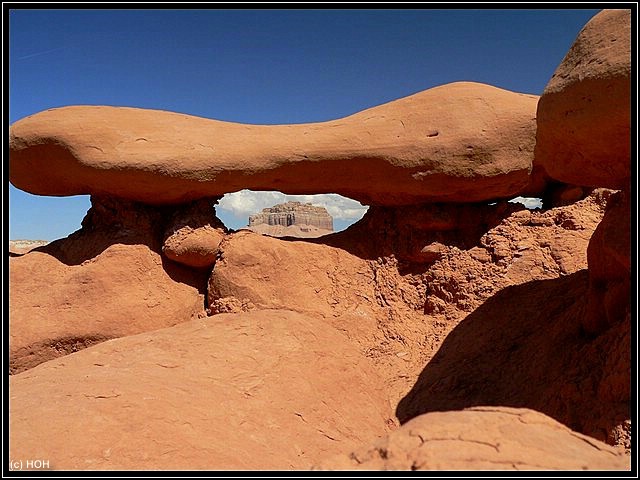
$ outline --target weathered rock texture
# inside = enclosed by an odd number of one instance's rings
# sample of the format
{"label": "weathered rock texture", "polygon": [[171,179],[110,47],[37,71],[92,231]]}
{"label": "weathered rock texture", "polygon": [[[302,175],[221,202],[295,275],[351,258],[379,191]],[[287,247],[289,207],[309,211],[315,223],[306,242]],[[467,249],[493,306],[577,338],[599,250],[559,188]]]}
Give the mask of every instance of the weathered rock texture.
{"label": "weathered rock texture", "polygon": [[573,431],[550,418],[532,410],[501,407],[477,407],[464,410],[432,413],[417,417],[379,441],[346,454],[324,461],[315,469],[336,470],[578,470],[630,470],[629,458],[603,443]]}
{"label": "weathered rock texture", "polygon": [[219,246],[226,233],[226,228],[216,216],[214,206],[219,199],[204,199],[176,208],[172,214],[165,231],[162,252],[168,259],[196,268],[207,268],[212,267],[216,260]]}
{"label": "weathered rock texture", "polygon": [[630,306],[630,196],[630,178],[631,164],[630,149],[631,103],[630,99],[631,51],[631,10],[603,10],[585,26],[545,89],[538,106],[538,127],[535,162],[540,164],[552,178],[559,181],[595,187],[603,186],[623,190],[611,200],[612,204],[601,225],[596,231],[589,247],[589,268],[590,274],[589,305],[585,313],[583,326],[587,331],[595,334],[623,319]]}
{"label": "weathered rock texture", "polygon": [[250,215],[249,220],[249,227],[265,224],[271,226],[282,226],[286,227],[294,225],[307,225],[330,231],[333,231],[333,218],[329,214],[324,207],[313,206],[311,203],[304,203],[291,201],[271,207],[263,209],[261,213]]}
{"label": "weathered rock texture", "polygon": [[474,246],[482,235],[498,224],[511,213],[523,209],[522,205],[502,201],[495,205],[479,204],[455,204],[437,203],[398,207],[370,207],[362,219],[347,230],[322,242],[338,247],[345,247],[362,258],[372,258],[394,256],[400,261],[408,265],[432,263],[435,259],[433,255],[433,248],[443,251],[440,247],[434,247],[434,243],[445,243],[463,248]]}
{"label": "weathered rock texture", "polygon": [[598,333],[629,315],[631,305],[630,301],[631,265],[631,242],[630,222],[631,218],[630,193],[622,191],[610,197],[604,217],[592,236],[588,249],[588,260],[590,281],[589,298],[589,305],[585,313],[584,326],[590,333]]}
{"label": "weathered rock texture", "polygon": [[564,277],[525,283],[506,288],[495,294],[445,333],[435,354],[424,367],[410,391],[399,403],[395,413],[401,422],[406,422],[418,415],[433,411],[443,411],[481,405],[497,405],[528,408],[543,412],[577,431],[628,450],[630,446],[630,375],[628,366],[630,362],[630,327],[627,316],[598,337],[584,335],[582,324],[588,289],[588,272],[583,270]]}
{"label": "weathered rock texture", "polygon": [[49,459],[52,469],[148,469],[152,470],[183,469],[308,469],[312,464],[388,433],[392,414],[377,373],[341,334],[314,319],[290,312],[268,311],[234,315],[224,315],[192,321],[163,330],[117,339],[39,366],[10,378],[10,458],[15,459]]}
{"label": "weathered rock texture", "polygon": [[[630,358],[629,315],[615,318],[609,329],[596,337],[585,335],[583,324],[589,310],[589,275],[587,271],[587,246],[604,213],[611,191],[595,190],[588,198],[569,206],[543,211],[521,210],[513,213],[502,222],[482,235],[475,246],[464,248],[453,246],[420,277],[425,289],[424,312],[433,328],[425,333],[424,352],[432,352],[422,364],[420,377],[398,407],[397,414],[402,422],[427,411],[458,409],[476,405],[502,405],[531,408],[545,413],[576,430],[625,449],[630,450]],[[629,309],[630,299],[618,298],[617,308]],[[611,263],[611,255],[602,257],[604,265]]]}
{"label": "weathered rock texture", "polygon": [[[426,411],[455,409],[475,405],[504,405],[537,409],[581,432],[628,450],[630,445],[629,420],[629,323],[620,322],[604,336],[585,336],[581,325],[586,305],[588,278],[586,271],[588,242],[604,211],[610,191],[596,190],[586,199],[569,206],[543,211],[530,211],[516,204],[497,205],[484,217],[496,221],[501,213],[507,217],[483,233],[472,227],[466,238],[466,229],[434,231],[430,250],[437,250],[438,258],[420,267],[398,259],[391,248],[407,251],[396,231],[402,228],[375,213],[360,226],[330,236],[331,244],[276,240],[244,231],[228,236],[210,279],[208,298],[212,312],[235,312],[259,309],[288,309],[317,317],[345,333],[374,364],[384,377],[391,402],[399,405],[397,415],[403,422]],[[425,214],[424,225],[443,227],[460,222],[459,207],[448,212],[455,220],[436,222]],[[449,218],[443,205],[439,207],[440,218]],[[604,348],[610,353],[605,357],[599,354]]]}
{"label": "weathered rock texture", "polygon": [[83,221],[82,229],[64,239],[58,240],[18,257],[10,258],[9,271],[10,372],[17,373],[43,362],[109,339],[174,325],[204,313],[204,287],[207,275],[164,260],[161,255],[162,213],[153,208],[127,202],[93,198],[91,208]]}
{"label": "weathered rock texture", "polygon": [[541,165],[552,178],[563,182],[586,186],[625,189],[629,188],[630,170],[630,139],[631,87],[630,83],[631,61],[631,10],[604,10],[586,24],[546,87],[538,103],[537,116],[538,131],[535,152],[535,163]]}
{"label": "weathered rock texture", "polygon": [[541,211],[533,211],[522,208],[512,213],[499,224],[480,236],[475,236],[476,244],[464,246],[461,242],[451,245],[446,255],[425,273],[426,294],[425,313],[432,315],[441,315],[447,319],[453,319],[472,312],[503,288],[536,280],[553,279],[571,274],[587,267],[587,246],[591,236],[602,217],[611,190],[599,189],[582,201],[565,207]]}
{"label": "weathered rock texture", "polygon": [[97,194],[114,196],[151,204],[175,204],[217,196],[247,188],[254,190],[278,190],[288,194],[338,193],[368,205],[398,205],[437,201],[473,202],[518,196],[529,185],[535,141],[535,113],[538,96],[521,94],[478,83],[460,82],[437,87],[330,122],[293,125],[263,126],[229,123],[162,111],[99,106],[76,106],[49,110],[24,118],[10,127],[10,180],[14,186],[34,194],[55,195]]}

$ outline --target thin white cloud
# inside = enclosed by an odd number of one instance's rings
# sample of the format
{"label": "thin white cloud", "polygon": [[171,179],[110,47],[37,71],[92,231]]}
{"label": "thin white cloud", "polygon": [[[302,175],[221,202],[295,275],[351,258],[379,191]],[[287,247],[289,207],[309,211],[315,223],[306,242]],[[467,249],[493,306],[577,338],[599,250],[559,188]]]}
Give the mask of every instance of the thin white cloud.
{"label": "thin white cloud", "polygon": [[59,47],[57,48],[50,49],[43,51],[41,51],[26,55],[19,57],[16,58],[16,60],[24,60],[32,58],[39,56],[48,54],[59,51],[64,49],[66,47]]}
{"label": "thin white cloud", "polygon": [[335,220],[357,221],[362,217],[368,208],[356,201],[337,194],[295,195],[288,195],[275,191],[260,191],[240,190],[242,191],[227,194],[219,201],[217,208],[228,211],[237,217],[247,217],[254,213],[260,212],[264,208],[289,201],[297,201],[325,207]]}

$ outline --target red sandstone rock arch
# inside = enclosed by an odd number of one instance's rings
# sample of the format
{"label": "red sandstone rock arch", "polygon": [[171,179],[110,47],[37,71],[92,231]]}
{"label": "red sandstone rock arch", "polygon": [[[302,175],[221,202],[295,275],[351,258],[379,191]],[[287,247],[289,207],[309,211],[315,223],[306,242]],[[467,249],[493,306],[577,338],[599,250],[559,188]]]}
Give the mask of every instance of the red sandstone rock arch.
{"label": "red sandstone rock arch", "polygon": [[508,91],[480,83],[460,82],[434,88],[333,121],[295,125],[262,126],[223,122],[169,112],[119,107],[74,106],[48,110],[21,120],[12,125],[10,137],[10,180],[16,187],[40,195],[62,195],[91,194],[116,197],[156,205],[179,204],[202,198],[216,197],[245,188],[256,190],[277,190],[290,194],[337,193],[370,205],[406,205],[430,202],[475,202],[516,196],[531,190],[537,97]]}

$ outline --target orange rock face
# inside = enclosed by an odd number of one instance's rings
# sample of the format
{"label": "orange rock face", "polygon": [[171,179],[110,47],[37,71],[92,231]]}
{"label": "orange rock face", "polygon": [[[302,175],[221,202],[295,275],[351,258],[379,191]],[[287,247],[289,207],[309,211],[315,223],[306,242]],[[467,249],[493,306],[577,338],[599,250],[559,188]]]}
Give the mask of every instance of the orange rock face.
{"label": "orange rock face", "polygon": [[603,443],[574,432],[550,418],[535,411],[502,407],[474,407],[463,411],[430,413],[417,417],[386,437],[371,445],[362,447],[350,453],[323,462],[315,469],[330,470],[629,470],[629,458]]}
{"label": "orange rock face", "polygon": [[571,184],[618,189],[628,189],[630,176],[631,52],[631,10],[604,10],[587,23],[547,85],[538,103],[537,116],[538,129],[534,163],[541,165],[552,178]]}
{"label": "orange rock face", "polygon": [[162,252],[170,260],[195,268],[211,268],[216,260],[219,246],[226,233],[226,229],[220,220],[216,217],[213,202],[209,199],[205,199],[176,208],[165,230]]}
{"label": "orange rock face", "polygon": [[[305,312],[321,312],[326,317],[336,317],[347,311],[385,306],[395,296],[400,303],[421,314],[444,314],[449,318],[457,318],[470,312],[503,287],[570,274],[587,267],[587,245],[592,234],[602,217],[609,191],[599,190],[585,200],[569,206],[545,211],[530,211],[519,205],[505,203],[494,206],[439,205],[395,208],[371,208],[359,223],[342,232],[310,242],[274,240],[245,232],[230,235],[221,249],[221,256],[210,277],[209,290],[209,305],[224,297],[233,297],[253,304],[255,308],[287,308]],[[394,291],[404,275],[408,282],[400,296]],[[395,271],[384,285],[387,266]]]}
{"label": "orange rock face", "polygon": [[524,283],[504,288],[445,331],[435,353],[424,366],[410,390],[398,403],[395,415],[404,423],[421,414],[436,411],[456,410],[474,406],[490,405],[529,408],[549,415],[574,430],[628,450],[630,446],[629,416],[630,400],[630,325],[628,319],[623,319],[596,338],[584,333],[582,324],[587,302],[589,280],[587,270],[582,270],[563,277]]}
{"label": "orange rock face", "polygon": [[[487,218],[505,217],[478,239],[475,228],[469,238],[445,222],[425,222],[440,239],[439,258],[421,266],[396,260],[392,249],[403,248],[401,243],[372,241],[376,221],[364,222],[370,233],[355,225],[362,245],[358,248],[352,231],[313,241],[279,240],[244,231],[225,238],[209,283],[208,301],[213,312],[241,312],[195,320],[165,330],[109,341],[12,377],[12,455],[45,455],[57,459],[54,468],[238,468],[306,468],[368,444],[387,432],[388,419],[395,415],[404,424],[422,413],[489,405],[537,409],[577,431],[613,445],[630,448],[629,399],[629,318],[594,338],[580,333],[588,288],[586,265],[587,241],[603,214],[607,192],[598,191],[574,205],[541,212],[497,204]],[[559,468],[573,460],[588,468],[625,468],[621,462],[604,467],[587,451],[561,454],[566,436],[546,438],[558,453],[552,463],[537,463],[514,456],[517,467]],[[288,404],[316,405],[313,416],[296,409],[289,424]],[[85,442],[79,430],[87,428],[105,441]],[[123,429],[124,416],[140,419],[140,426]],[[144,315],[145,305],[124,305],[128,312]],[[420,468],[441,468],[445,463],[426,463],[419,459]],[[374,256],[379,245],[387,245],[385,256]],[[43,430],[44,418],[58,418]],[[531,437],[531,452],[542,448]],[[326,422],[345,434],[337,437]],[[387,463],[373,463],[371,468],[387,468]],[[137,209],[131,215],[140,221],[143,217]],[[66,239],[70,255],[75,243]],[[132,455],[131,444],[143,455]],[[12,333],[23,335],[12,323]],[[489,468],[480,462],[471,468]],[[175,449],[176,455],[159,455]]]}
{"label": "orange rock face", "polygon": [[84,228],[63,240],[58,240],[21,256],[9,259],[10,372],[16,373],[56,357],[68,354],[105,340],[170,326],[190,319],[204,310],[203,285],[206,281],[206,273],[193,271],[163,259],[160,253],[160,234],[156,227],[160,215],[156,212],[113,202],[94,200],[92,209],[83,222]]}
{"label": "orange rock face", "polygon": [[246,188],[254,190],[278,190],[288,194],[338,193],[367,204],[396,205],[435,201],[469,202],[516,196],[528,185],[535,141],[535,110],[538,97],[511,92],[480,83],[460,82],[438,87],[330,122],[294,125],[264,126],[229,123],[167,112],[129,108],[78,106],[48,110],[13,123],[10,133],[10,180],[16,187],[35,194],[48,195],[92,194],[113,196],[150,204],[178,204],[201,198],[218,196]]}
{"label": "orange rock face", "polygon": [[610,198],[605,215],[592,236],[588,249],[588,257],[590,280],[589,305],[585,314],[584,325],[587,330],[592,333],[598,333],[609,326],[621,321],[630,312],[631,276],[631,242],[630,221],[631,217],[630,198],[630,192],[620,192]]}
{"label": "orange rock face", "polygon": [[388,433],[392,413],[376,372],[340,333],[311,318],[288,311],[265,311],[195,320],[163,330],[112,340],[63,358],[57,359],[10,378],[11,459],[48,458],[53,470],[161,469],[219,470],[232,469],[308,469],[314,463]]}
{"label": "orange rock face", "polygon": [[597,333],[623,319],[630,305],[630,178],[631,164],[630,149],[631,103],[630,99],[631,51],[631,10],[604,10],[594,17],[583,29],[545,89],[538,106],[538,129],[534,163],[540,163],[551,177],[564,182],[590,186],[601,186],[624,190],[612,199],[612,205],[595,234],[589,247],[589,268],[590,274],[589,305],[584,317],[584,328],[591,333]]}
{"label": "orange rock face", "polygon": [[[328,123],[264,126],[233,124],[166,112],[110,107],[70,107],[46,111],[14,123],[10,133],[10,175],[13,184],[33,193],[56,195],[92,193],[92,206],[78,232],[22,255],[10,254],[10,457],[49,459],[52,469],[309,469],[560,469],[628,470],[631,447],[631,205],[629,141],[629,10],[604,11],[586,25],[540,99],[536,150],[535,97],[468,82],[445,85]],[[345,231],[314,239],[270,238],[245,230],[229,234],[212,209],[221,194],[247,188],[293,193],[341,193],[371,206],[362,220]],[[526,192],[542,196],[545,209],[532,211],[504,199]]]}
{"label": "orange rock face", "polygon": [[[427,411],[459,409],[476,405],[500,405],[537,409],[578,431],[615,445],[629,449],[629,372],[628,322],[620,321],[602,337],[585,336],[582,327],[588,296],[587,245],[604,213],[610,191],[599,190],[576,204],[545,211],[530,211],[514,205],[497,205],[483,217],[498,223],[480,235],[476,228],[449,229],[449,222],[423,221],[431,229],[431,238],[438,239],[439,258],[428,264],[397,260],[396,252],[406,252],[402,227],[389,222],[394,216],[388,211],[383,218],[370,210],[362,222],[346,231],[311,242],[272,239],[244,231],[228,236],[210,279],[208,298],[213,313],[285,308],[317,317],[345,333],[382,372],[388,393],[402,423]],[[449,212],[440,204],[437,218],[466,219],[457,205]],[[607,360],[597,353],[609,344]],[[421,233],[427,238],[428,228]]]}

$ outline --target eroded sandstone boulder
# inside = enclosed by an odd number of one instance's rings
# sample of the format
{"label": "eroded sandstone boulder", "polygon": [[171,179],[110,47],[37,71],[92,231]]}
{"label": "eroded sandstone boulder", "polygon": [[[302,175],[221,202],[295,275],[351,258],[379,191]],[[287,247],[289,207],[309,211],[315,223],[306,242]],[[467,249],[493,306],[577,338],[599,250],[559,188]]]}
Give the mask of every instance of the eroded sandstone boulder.
{"label": "eroded sandstone boulder", "polygon": [[584,316],[584,328],[591,333],[598,333],[623,318],[630,305],[630,183],[631,159],[630,154],[631,84],[631,10],[604,10],[591,19],[582,30],[547,86],[538,105],[538,129],[534,163],[540,164],[553,179],[578,185],[621,189],[621,193],[611,198],[612,204],[590,242],[588,255],[590,276],[589,305]]}
{"label": "eroded sandstone boulder", "polygon": [[10,427],[10,456],[16,459],[49,459],[51,469],[76,470],[143,470],[308,469],[312,464],[388,433],[392,414],[378,375],[342,334],[313,318],[287,311],[266,311],[240,314],[229,314],[191,321],[169,328],[109,341],[11,377]]}
{"label": "eroded sandstone boulder", "polygon": [[109,195],[151,204],[177,204],[245,189],[276,190],[291,194],[338,193],[370,205],[398,205],[437,201],[470,202],[517,196],[529,183],[535,140],[535,113],[538,96],[515,93],[479,83],[459,82],[437,87],[330,122],[290,125],[266,126],[230,123],[162,111],[100,106],[76,106],[47,110],[18,121],[10,127],[10,181],[18,188],[39,195],[67,195],[86,194]]}
{"label": "eroded sandstone boulder", "polygon": [[82,229],[65,238],[9,260],[9,371],[17,373],[43,362],[109,339],[162,328],[186,321],[204,312],[204,295],[207,273],[195,271],[163,259],[161,252],[163,212],[151,207],[124,201],[105,198],[92,198],[92,206],[83,221]]}
{"label": "eroded sandstone boulder", "polygon": [[553,179],[577,185],[623,189],[629,188],[630,171],[631,57],[631,10],[604,10],[591,19],[581,31],[571,48],[555,72],[540,98],[537,111],[537,138],[534,163],[542,166]]}
{"label": "eroded sandstone boulder", "polygon": [[370,445],[364,446],[352,452],[326,460],[318,465],[317,470],[579,470],[630,470],[629,458],[622,453],[603,443],[571,430],[554,420],[534,410],[503,407],[475,407],[459,411],[432,412],[415,418],[387,436]]}
{"label": "eroded sandstone boulder", "polygon": [[[315,316],[344,332],[373,362],[386,379],[390,399],[400,400],[455,326],[494,295],[509,286],[569,275],[587,267],[587,247],[590,237],[604,213],[606,192],[598,190],[588,198],[569,206],[543,211],[526,209],[520,204],[469,206],[434,205],[427,207],[372,207],[363,220],[345,231],[312,241],[280,240],[243,231],[228,235],[209,281],[208,302],[212,313],[278,308],[292,310]],[[410,263],[406,257],[410,251],[416,255],[426,248],[420,263]],[[529,317],[529,310],[514,311],[507,312],[512,318]],[[504,398],[513,397],[514,391],[504,391]],[[578,401],[572,412],[581,409]],[[555,318],[550,312],[544,319]]]}
{"label": "eroded sandstone boulder", "polygon": [[218,199],[204,199],[177,207],[172,213],[165,230],[162,251],[165,256],[171,260],[195,268],[209,268],[215,263],[219,246],[226,234],[226,228],[216,216],[214,206]]}
{"label": "eroded sandstone boulder", "polygon": [[374,274],[367,261],[343,250],[324,245],[297,241],[284,241],[247,231],[241,231],[229,236],[222,249],[220,257],[210,277],[208,291],[208,302],[212,312],[216,313],[233,298],[253,309],[285,309],[329,319],[350,313],[359,316],[361,323],[376,323],[373,311],[377,307]]}

